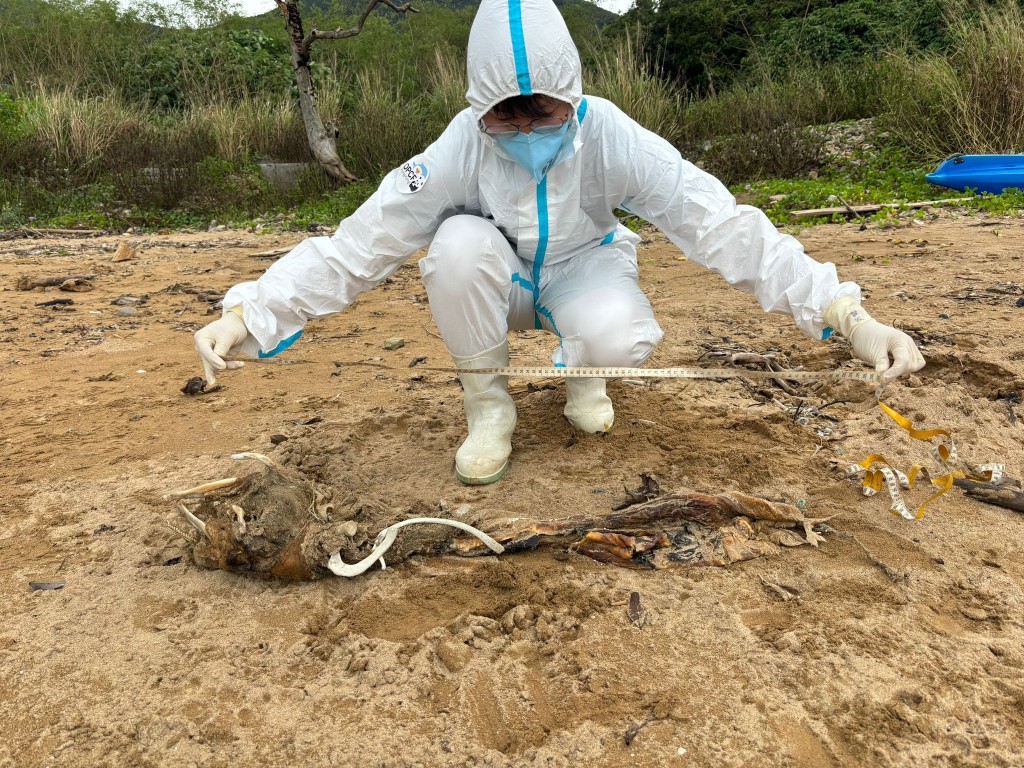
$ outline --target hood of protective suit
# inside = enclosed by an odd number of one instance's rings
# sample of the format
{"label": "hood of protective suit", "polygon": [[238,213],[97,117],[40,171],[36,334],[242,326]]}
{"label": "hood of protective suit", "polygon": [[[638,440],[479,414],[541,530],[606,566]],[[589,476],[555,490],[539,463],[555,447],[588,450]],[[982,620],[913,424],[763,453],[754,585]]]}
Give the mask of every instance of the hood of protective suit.
{"label": "hood of protective suit", "polygon": [[582,99],[581,64],[578,52],[561,15],[551,0],[482,0],[470,31],[467,53],[468,84],[467,99],[475,116],[478,120],[496,104],[510,97],[539,94],[553,97],[571,103],[575,111]]}

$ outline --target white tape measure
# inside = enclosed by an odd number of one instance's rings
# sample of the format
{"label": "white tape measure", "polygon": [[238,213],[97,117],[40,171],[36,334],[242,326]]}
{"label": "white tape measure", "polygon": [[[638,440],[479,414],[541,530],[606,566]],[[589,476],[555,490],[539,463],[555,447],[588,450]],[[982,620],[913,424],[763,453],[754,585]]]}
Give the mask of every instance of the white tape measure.
{"label": "white tape measure", "polygon": [[735,368],[680,367],[674,368],[581,367],[514,367],[505,367],[470,369],[420,367],[419,370],[469,374],[503,375],[515,377],[568,378],[663,378],[708,379],[743,378],[758,380],[768,380],[777,379],[801,382],[855,380],[880,385],[883,381],[881,372],[840,370],[830,371],[807,371],[797,370],[757,371]]}

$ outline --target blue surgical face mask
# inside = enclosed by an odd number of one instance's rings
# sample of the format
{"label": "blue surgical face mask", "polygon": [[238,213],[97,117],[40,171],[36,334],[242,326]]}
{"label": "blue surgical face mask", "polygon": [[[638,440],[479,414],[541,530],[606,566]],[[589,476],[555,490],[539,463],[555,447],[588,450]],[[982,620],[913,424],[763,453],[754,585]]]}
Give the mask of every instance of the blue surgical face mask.
{"label": "blue surgical face mask", "polygon": [[505,152],[516,162],[530,172],[538,182],[542,179],[554,162],[562,147],[570,127],[568,122],[555,133],[542,134],[535,131],[528,133],[521,132],[510,138],[495,138]]}

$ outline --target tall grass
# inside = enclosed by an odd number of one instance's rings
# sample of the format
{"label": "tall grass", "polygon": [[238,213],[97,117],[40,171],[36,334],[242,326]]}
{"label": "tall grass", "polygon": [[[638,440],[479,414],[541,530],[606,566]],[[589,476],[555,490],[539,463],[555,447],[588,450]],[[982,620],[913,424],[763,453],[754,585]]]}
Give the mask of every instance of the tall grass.
{"label": "tall grass", "polygon": [[431,66],[426,69],[425,78],[426,87],[425,100],[426,111],[424,116],[428,129],[446,126],[461,110],[467,107],[466,95],[467,87],[465,59],[461,56],[457,56],[450,51],[436,50]]}
{"label": "tall grass", "polygon": [[119,22],[127,17],[121,14],[113,3],[86,3],[77,11],[71,3],[47,3],[30,0],[5,0],[0,5],[0,84],[19,93],[29,92],[42,82],[50,90],[73,90],[80,93],[90,91],[95,95],[116,88],[116,80],[122,70],[118,60],[127,52],[145,47],[134,30]]}
{"label": "tall grass", "polygon": [[594,53],[593,71],[589,73],[588,88],[594,95],[609,99],[640,124],[678,146],[685,134],[683,123],[684,102],[682,93],[668,81],[657,75],[658,66],[643,51],[643,47],[634,34],[628,32],[607,51]]}
{"label": "tall grass", "polygon": [[56,168],[65,170],[81,180],[91,181],[108,168],[108,158],[116,148],[133,143],[149,130],[154,115],[146,105],[128,103],[115,94],[104,98],[78,96],[69,89],[51,93],[41,89],[38,96],[25,102],[22,114],[22,138],[27,151],[44,154]]}
{"label": "tall grass", "polygon": [[326,121],[329,117],[338,130],[339,153],[351,170],[359,175],[379,175],[389,170],[422,150],[440,134],[455,115],[466,106],[464,67],[449,54],[437,51],[431,65],[418,75],[426,86],[413,90],[407,77],[392,77],[388,72],[368,68],[356,72],[351,90],[342,90],[330,85],[321,89],[320,105]]}
{"label": "tall grass", "polygon": [[716,96],[688,103],[685,116],[686,124],[685,148],[700,154],[708,167],[728,182],[767,177],[797,177],[814,169],[821,163],[824,136],[808,127],[844,120],[876,116],[880,107],[880,84],[890,76],[889,68],[872,60],[863,60],[852,64],[819,66],[795,65],[781,75],[775,74],[767,67],[752,67],[747,75]]}
{"label": "tall grass", "polygon": [[1024,14],[1016,2],[1004,2],[995,7],[980,6],[977,22],[960,19],[950,22],[951,49],[945,55],[931,54],[894,56],[892,63],[898,74],[887,81],[884,96],[888,123],[895,136],[923,157],[936,159],[954,152],[975,153],[1014,153],[1024,151]]}
{"label": "tall grass", "polygon": [[239,162],[256,157],[272,158],[276,160],[308,160],[309,152],[300,112],[296,104],[289,100],[271,100],[267,98],[247,98],[234,101],[219,101],[191,105],[181,113],[181,128],[209,136],[213,143],[211,156],[230,162]]}

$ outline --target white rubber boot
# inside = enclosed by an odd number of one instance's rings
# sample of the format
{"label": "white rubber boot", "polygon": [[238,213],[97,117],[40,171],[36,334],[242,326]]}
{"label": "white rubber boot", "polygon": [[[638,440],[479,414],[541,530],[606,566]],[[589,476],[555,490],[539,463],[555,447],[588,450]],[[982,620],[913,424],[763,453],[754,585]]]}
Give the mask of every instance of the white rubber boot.
{"label": "white rubber boot", "polygon": [[[464,395],[464,408],[468,425],[468,436],[456,453],[456,475],[461,482],[474,485],[488,484],[499,480],[507,471],[511,449],[511,439],[516,419],[515,405],[507,390],[507,376],[484,374],[460,374]],[[469,357],[453,356],[457,367],[463,369],[507,367],[509,363],[508,342],[486,351]]]}
{"label": "white rubber boot", "polygon": [[602,378],[584,378],[566,378],[566,387],[567,401],[563,413],[575,428],[588,433],[602,433],[611,430],[614,420],[614,408],[611,400],[606,394],[606,381]]}

